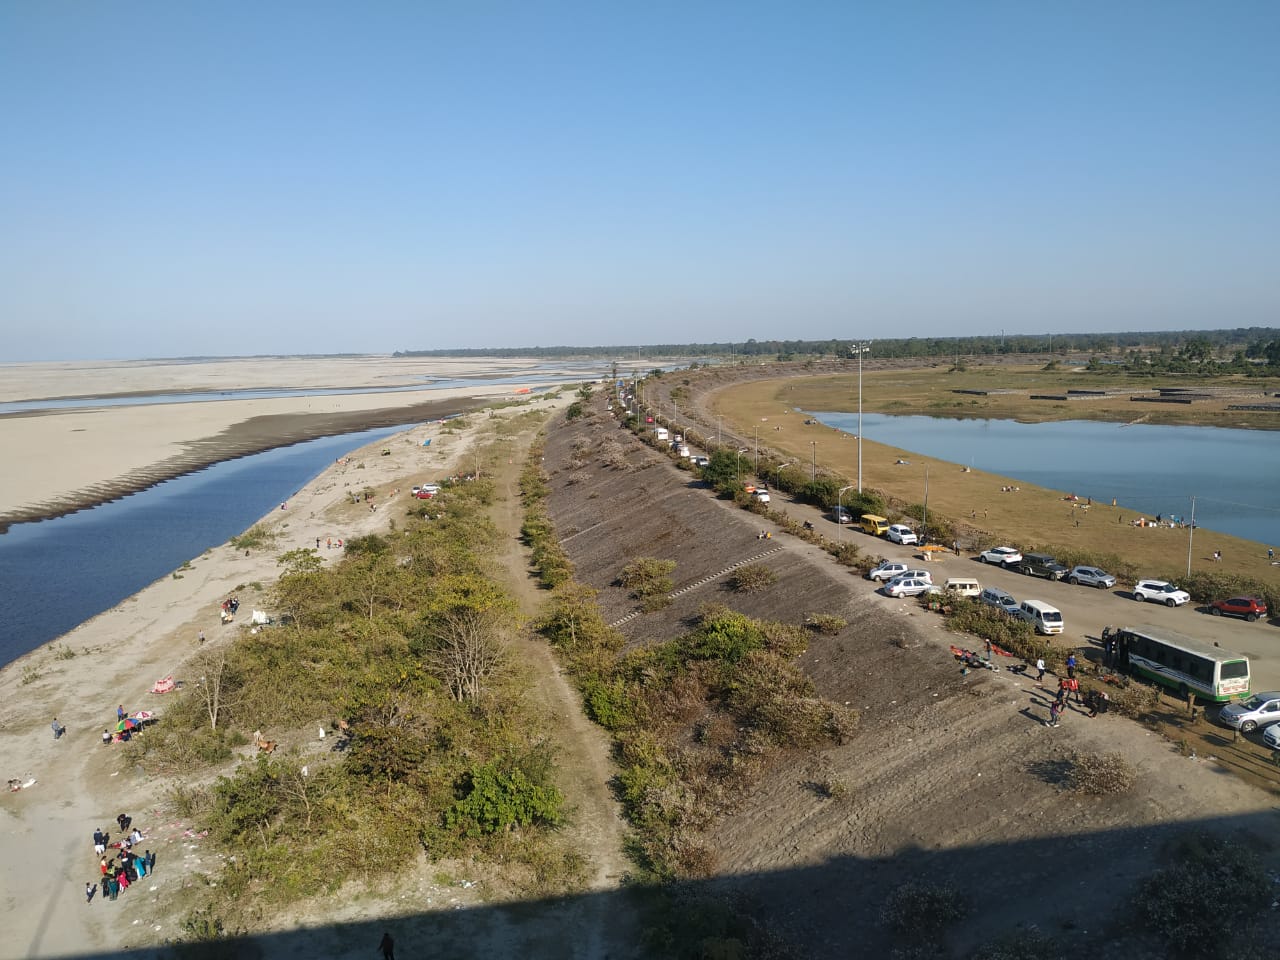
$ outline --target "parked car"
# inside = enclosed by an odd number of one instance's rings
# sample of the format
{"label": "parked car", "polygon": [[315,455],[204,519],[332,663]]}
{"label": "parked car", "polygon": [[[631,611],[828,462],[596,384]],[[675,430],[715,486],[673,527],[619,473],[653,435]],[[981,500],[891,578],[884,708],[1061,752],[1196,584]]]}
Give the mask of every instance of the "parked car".
{"label": "parked car", "polygon": [[845,524],[852,523],[854,520],[852,512],[846,508],[839,506],[831,508],[830,517],[833,521],[839,524]]}
{"label": "parked car", "polygon": [[1007,613],[1013,615],[1019,608],[1019,602],[1009,593],[996,587],[986,587],[981,592],[978,599],[980,603],[995,606]]}
{"label": "parked car", "polygon": [[889,597],[903,597],[916,596],[929,592],[933,585],[930,581],[914,577],[899,576],[885,584],[882,590]]}
{"label": "parked car", "polygon": [[1003,565],[1007,567],[1015,565],[1023,559],[1021,552],[1013,547],[1000,546],[990,549],[981,553],[978,558],[983,563]]}
{"label": "parked car", "polygon": [[771,502],[770,494],[767,488],[763,486],[761,486],[752,492],[752,497],[758,502],[766,504]]}
{"label": "parked car", "polygon": [[1026,553],[1018,564],[1018,569],[1023,575],[1044,577],[1048,579],[1057,580],[1063,579],[1068,572],[1068,568],[1049,555],[1041,553]]}
{"label": "parked car", "polygon": [[946,579],[943,590],[961,597],[980,597],[982,590],[980,583],[974,579],[962,577]]}
{"label": "parked car", "polygon": [[1240,730],[1245,733],[1280,722],[1280,692],[1264,692],[1255,694],[1247,699],[1233,702],[1223,707],[1219,714],[1219,720],[1226,725]]}
{"label": "parked car", "polygon": [[888,581],[906,572],[909,568],[906,563],[886,561],[869,571],[866,576],[870,580]]}
{"label": "parked car", "polygon": [[889,541],[904,545],[912,545],[918,543],[918,538],[914,531],[908,526],[903,524],[895,524],[888,527],[886,535]]}
{"label": "parked car", "polygon": [[1280,750],[1280,724],[1274,724],[1265,728],[1263,734],[1263,743],[1272,750]]}
{"label": "parked car", "polygon": [[1116,577],[1098,568],[1083,566],[1075,566],[1069,573],[1066,579],[1069,583],[1079,585],[1092,586],[1102,589],[1110,589],[1116,585]]}
{"label": "parked car", "polygon": [[1225,615],[1242,617],[1251,622],[1267,615],[1267,607],[1261,599],[1252,597],[1236,597],[1228,599],[1215,601],[1210,605],[1209,614],[1217,616]]}
{"label": "parked car", "polygon": [[1064,629],[1064,622],[1062,614],[1058,609],[1043,601],[1030,599],[1022,601],[1014,615],[1031,624],[1039,635],[1052,635],[1062,633]]}
{"label": "parked car", "polygon": [[1140,580],[1135,586],[1133,593],[1134,599],[1138,601],[1146,601],[1159,602],[1171,607],[1187,603],[1191,599],[1188,593],[1165,581],[1153,580]]}

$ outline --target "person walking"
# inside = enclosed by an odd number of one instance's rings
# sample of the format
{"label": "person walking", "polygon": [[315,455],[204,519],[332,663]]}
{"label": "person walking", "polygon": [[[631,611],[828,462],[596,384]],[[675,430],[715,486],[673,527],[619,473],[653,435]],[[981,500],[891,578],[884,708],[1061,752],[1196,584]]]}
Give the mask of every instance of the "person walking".
{"label": "person walking", "polygon": [[85,886],[86,903],[91,903],[97,891],[97,885],[91,882],[87,882]]}
{"label": "person walking", "polygon": [[990,664],[993,658],[993,645],[990,639],[985,639],[985,659]]}
{"label": "person walking", "polygon": [[1045,724],[1057,728],[1060,724],[1060,719],[1062,712],[1062,708],[1058,701],[1054,700],[1050,705],[1050,720]]}
{"label": "person walking", "polygon": [[1070,653],[1065,662],[1068,678],[1074,678],[1077,664],[1077,660],[1074,653]]}
{"label": "person walking", "polygon": [[1036,663],[1037,674],[1036,681],[1036,685],[1043,687],[1043,679],[1046,672],[1046,665],[1043,657],[1038,657]]}
{"label": "person walking", "polygon": [[202,629],[198,634],[198,641],[200,644],[204,644],[206,640],[205,632]]}
{"label": "person walking", "polygon": [[100,828],[94,830],[93,838],[95,853],[101,856],[105,853],[106,837]]}
{"label": "person walking", "polygon": [[146,861],[148,873],[153,873],[156,859],[155,854],[148,849],[144,853],[144,858]]}
{"label": "person walking", "polygon": [[57,740],[61,738],[66,728],[59,723],[58,719],[54,717],[51,724],[54,739]]}
{"label": "person walking", "polygon": [[394,942],[389,933],[385,931],[378,946],[381,952],[384,960],[394,960]]}
{"label": "person walking", "polygon": [[126,714],[122,704],[118,705],[117,714],[118,721],[124,721]]}

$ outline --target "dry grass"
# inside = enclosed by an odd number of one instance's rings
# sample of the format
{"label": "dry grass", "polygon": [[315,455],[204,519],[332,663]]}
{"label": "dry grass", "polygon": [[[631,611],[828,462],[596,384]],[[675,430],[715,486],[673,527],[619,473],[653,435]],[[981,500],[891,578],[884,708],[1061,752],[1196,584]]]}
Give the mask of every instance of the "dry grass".
{"label": "dry grass", "polygon": [[[1187,531],[1140,529],[1127,525],[1139,511],[1098,501],[1085,512],[1062,501],[1064,493],[1021,483],[1018,493],[1001,493],[1001,486],[1014,485],[1014,479],[980,471],[863,439],[863,484],[904,505],[922,500],[924,465],[930,466],[929,510],[972,528],[977,542],[1005,542],[1029,548],[1060,549],[1099,555],[1120,553],[1144,575],[1177,575],[1183,564],[1170,565],[1169,558],[1185,556]],[[794,408],[850,410],[855,405],[856,375],[846,375],[751,382],[725,388],[714,397],[714,410],[747,438],[759,427],[761,443],[786,458],[809,462],[815,441],[819,467],[848,477],[857,475],[857,446],[851,435],[820,425],[808,425]],[[864,373],[864,408],[889,413],[956,414],[1033,419],[1102,418],[1108,411],[1107,401],[1071,405],[1033,402],[1026,397],[963,397],[964,409],[954,407],[953,388],[1002,385],[1039,390],[1096,385],[1096,375],[1049,374],[1023,368],[980,369],[962,374],[949,374],[943,368]],[[1192,567],[1247,576],[1280,588],[1280,568],[1265,564],[1265,545],[1215,533],[1201,538]],[[1240,426],[1244,413],[1215,416],[1211,404],[1183,409],[1217,426]],[[1123,420],[1160,413],[1123,400]],[[1221,549],[1225,559],[1215,567],[1209,554],[1212,549]],[[909,469],[894,464],[899,458],[911,460]],[[952,563],[957,570],[968,569],[962,561]],[[1120,385],[1104,377],[1106,387]]]}

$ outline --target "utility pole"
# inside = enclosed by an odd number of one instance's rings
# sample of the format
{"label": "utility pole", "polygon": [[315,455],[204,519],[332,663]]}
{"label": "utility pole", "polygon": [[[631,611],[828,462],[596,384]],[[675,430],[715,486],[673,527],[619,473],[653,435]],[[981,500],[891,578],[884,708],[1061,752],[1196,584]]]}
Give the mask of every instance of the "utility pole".
{"label": "utility pole", "polygon": [[759,457],[758,438],[758,424],[754,429],[754,454],[753,473],[758,476],[758,461]]}
{"label": "utility pole", "polygon": [[816,483],[816,441],[811,441],[812,455],[811,482]]}
{"label": "utility pole", "polygon": [[1194,535],[1195,523],[1195,496],[1190,497],[1191,507],[1191,514],[1190,518],[1186,572],[1189,577],[1191,573],[1192,555],[1192,544]]}
{"label": "utility pole", "polygon": [[717,447],[722,446],[722,416],[717,416]]}
{"label": "utility pole", "polygon": [[927,464],[926,463],[924,477],[924,492],[923,515],[921,538],[927,537],[927,512],[929,479],[929,473]]}

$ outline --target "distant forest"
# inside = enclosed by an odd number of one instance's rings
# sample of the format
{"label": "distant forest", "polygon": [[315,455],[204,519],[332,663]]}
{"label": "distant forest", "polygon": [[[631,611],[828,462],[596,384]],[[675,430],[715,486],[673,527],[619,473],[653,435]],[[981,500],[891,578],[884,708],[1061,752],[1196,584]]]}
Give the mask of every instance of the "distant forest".
{"label": "distant forest", "polygon": [[396,351],[397,357],[519,357],[549,359],[579,358],[628,359],[684,357],[729,360],[739,357],[782,361],[815,358],[842,358],[856,356],[856,345],[870,343],[867,355],[881,358],[936,357],[962,363],[964,358],[998,355],[1089,355],[1096,365],[1157,372],[1222,370],[1273,374],[1280,370],[1280,329],[1251,327],[1220,330],[1027,335],[859,340],[749,340],[737,343],[711,343],[483,348]]}

